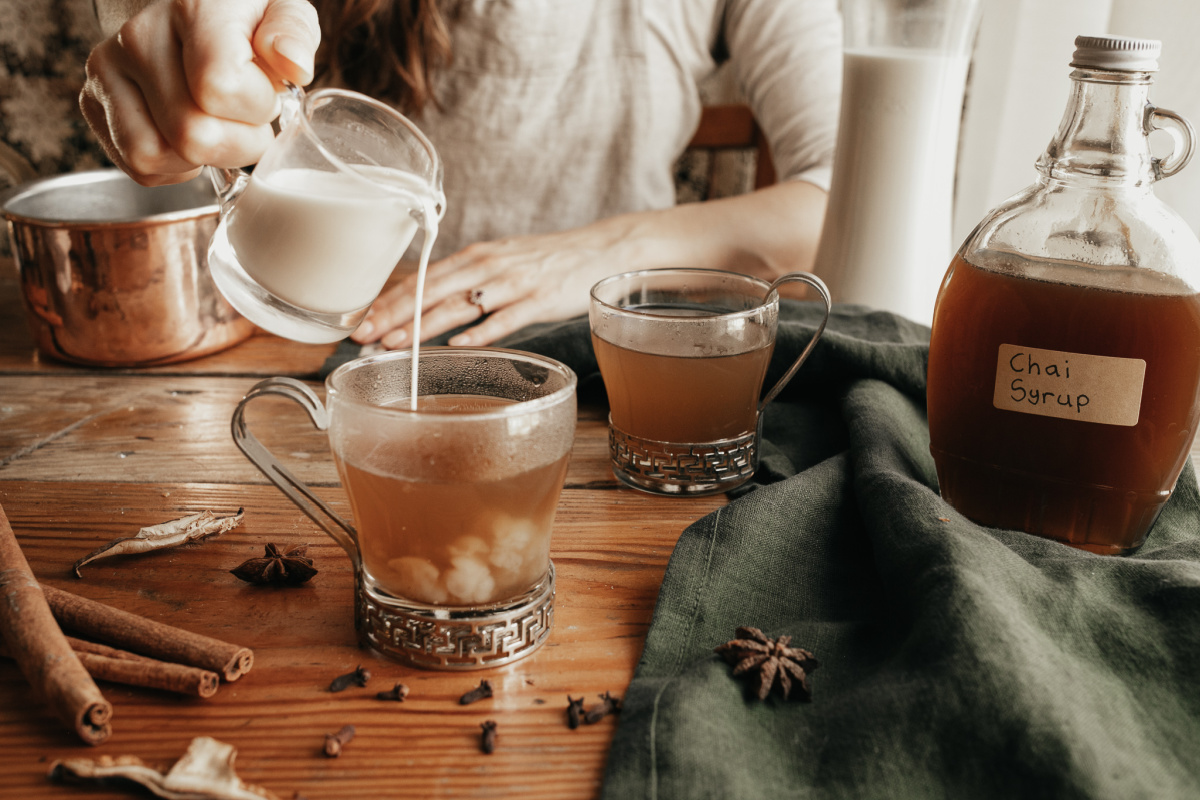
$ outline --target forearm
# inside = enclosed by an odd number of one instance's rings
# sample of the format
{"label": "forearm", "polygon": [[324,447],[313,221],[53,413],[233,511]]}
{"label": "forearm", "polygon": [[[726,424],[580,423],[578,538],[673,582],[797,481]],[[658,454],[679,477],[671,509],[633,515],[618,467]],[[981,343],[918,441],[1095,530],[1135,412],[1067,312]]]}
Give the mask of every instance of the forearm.
{"label": "forearm", "polygon": [[734,197],[704,202],[683,204],[664,210],[615,218],[629,226],[626,240],[629,269],[692,267],[738,271],[770,279],[790,271],[811,271],[815,259],[827,201],[827,193],[813,184],[801,181],[790,181]]}
{"label": "forearm", "polygon": [[94,0],[94,7],[103,33],[107,36],[115,34],[126,21],[156,0]]}

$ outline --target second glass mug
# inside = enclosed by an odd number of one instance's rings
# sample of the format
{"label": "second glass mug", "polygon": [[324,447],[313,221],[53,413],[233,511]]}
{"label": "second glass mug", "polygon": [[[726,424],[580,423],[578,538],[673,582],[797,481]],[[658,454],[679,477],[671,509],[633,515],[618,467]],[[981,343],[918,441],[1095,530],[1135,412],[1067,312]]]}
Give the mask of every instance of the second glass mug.
{"label": "second glass mug", "polygon": [[[749,481],[757,467],[763,410],[794,376],[822,336],[831,312],[831,297],[822,280],[808,273],[788,273],[771,283],[745,274],[703,269],[659,269],[620,274],[598,282],[591,291],[589,314],[593,345],[610,403],[610,451],[614,475],[628,486],[656,494],[701,495],[726,491]],[[779,315],[778,287],[793,281],[814,287],[824,303],[824,316],[814,335],[788,370],[765,396],[760,395],[774,347]]]}
{"label": "second glass mug", "polygon": [[355,92],[327,88],[308,94],[289,84],[281,95],[280,133],[251,173],[235,170],[208,169],[221,202],[220,222],[209,246],[208,261],[214,282],[228,301],[246,318],[276,335],[307,343],[327,343],[340,340],[357,327],[421,227],[429,248],[445,208],[441,162],[431,143],[411,121],[389,106]]}
{"label": "second glass mug", "polygon": [[[551,529],[573,442],[576,418],[576,376],[568,367],[552,359],[512,350],[431,347],[420,351],[417,408],[411,407],[411,351],[394,351],[349,361],[326,378],[326,405],[304,384],[291,378],[272,378],[257,383],[237,406],[231,422],[235,443],[256,467],[349,554],[355,573],[355,624],[361,643],[413,666],[457,670],[498,666],[529,655],[546,641],[553,622],[554,570],[549,555]],[[245,406],[263,395],[282,395],[302,405],[318,430],[325,430],[354,516],[354,525],[344,520],[277,460],[246,427]]]}

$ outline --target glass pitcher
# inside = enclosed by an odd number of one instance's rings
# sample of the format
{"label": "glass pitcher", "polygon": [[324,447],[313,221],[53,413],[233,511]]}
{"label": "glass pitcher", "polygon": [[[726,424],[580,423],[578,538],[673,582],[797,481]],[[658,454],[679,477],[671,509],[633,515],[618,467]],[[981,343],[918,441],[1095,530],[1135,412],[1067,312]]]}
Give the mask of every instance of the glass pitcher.
{"label": "glass pitcher", "polygon": [[[943,496],[964,515],[985,525],[1023,530],[1098,553],[1128,554],[1142,543],[1173,488],[1187,458],[1200,413],[1200,243],[1185,221],[1155,197],[1152,184],[1181,170],[1192,155],[1194,132],[1181,116],[1150,104],[1148,94],[1161,45],[1155,41],[1113,37],[1078,37],[1072,65],[1072,89],[1059,130],[1037,162],[1038,181],[989,213],[964,242],[945,275],[934,315],[928,374],[928,416],[932,451]],[[1175,146],[1165,159],[1152,154],[1148,134],[1155,129],[1169,132]]]}
{"label": "glass pitcher", "polygon": [[358,93],[328,88],[306,95],[300,88],[288,84],[280,117],[281,131],[252,172],[209,169],[221,201],[220,221],[210,244],[208,260],[215,284],[243,316],[274,334],[306,343],[337,342],[357,327],[419,229],[424,228],[424,253],[430,250],[445,203],[442,187],[442,165],[434,147],[413,123],[391,107]]}

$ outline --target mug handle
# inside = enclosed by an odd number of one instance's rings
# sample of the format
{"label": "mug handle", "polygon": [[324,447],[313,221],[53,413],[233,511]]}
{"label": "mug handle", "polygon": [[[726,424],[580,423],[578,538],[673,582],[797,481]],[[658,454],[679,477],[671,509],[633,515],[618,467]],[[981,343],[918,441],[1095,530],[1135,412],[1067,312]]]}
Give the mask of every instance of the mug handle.
{"label": "mug handle", "polygon": [[798,282],[807,284],[815,288],[822,298],[825,308],[823,320],[807,345],[793,364],[772,388],[759,404],[757,412],[761,415],[766,406],[774,399],[791,380],[809,356],[824,332],[832,310],[831,295],[825,283],[818,277],[810,273],[788,273],[776,279],[771,285],[767,293],[768,298],[782,284],[790,282]]}
{"label": "mug handle", "polygon": [[356,571],[360,565],[357,543],[357,533],[353,526],[344,520],[276,459],[247,428],[244,418],[244,409],[252,399],[271,394],[280,395],[298,403],[306,410],[314,425],[319,431],[327,431],[329,423],[329,414],[319,399],[306,385],[295,379],[284,377],[276,377],[263,380],[254,385],[238,404],[231,420],[232,435],[235,443],[242,452],[261,472],[328,535],[344,549],[350,557]]}

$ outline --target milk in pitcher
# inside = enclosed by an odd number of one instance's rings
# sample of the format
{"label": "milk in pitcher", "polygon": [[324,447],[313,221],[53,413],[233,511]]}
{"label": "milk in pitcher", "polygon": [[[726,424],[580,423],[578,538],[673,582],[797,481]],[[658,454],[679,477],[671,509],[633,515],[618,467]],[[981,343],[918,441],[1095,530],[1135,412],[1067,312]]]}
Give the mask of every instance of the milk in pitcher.
{"label": "milk in pitcher", "polygon": [[422,224],[411,211],[422,209],[432,192],[419,178],[402,171],[383,167],[357,166],[353,173],[300,168],[277,170],[264,179],[254,176],[221,227],[243,270],[264,288],[291,304],[320,313],[344,313],[361,309],[375,299]]}

